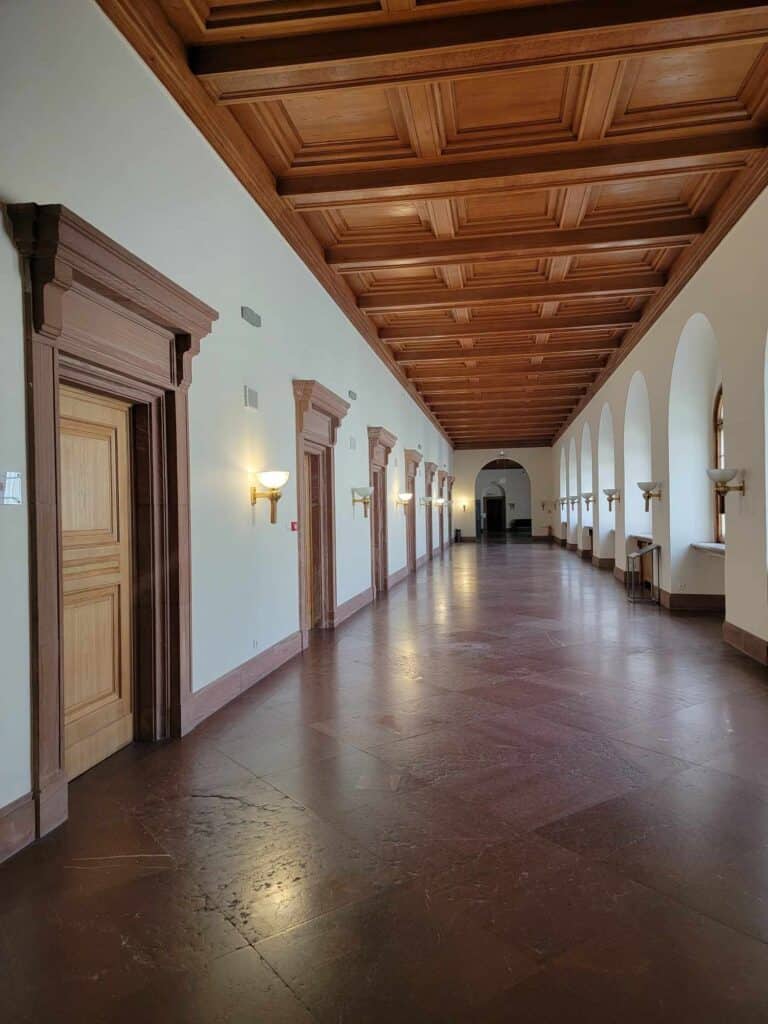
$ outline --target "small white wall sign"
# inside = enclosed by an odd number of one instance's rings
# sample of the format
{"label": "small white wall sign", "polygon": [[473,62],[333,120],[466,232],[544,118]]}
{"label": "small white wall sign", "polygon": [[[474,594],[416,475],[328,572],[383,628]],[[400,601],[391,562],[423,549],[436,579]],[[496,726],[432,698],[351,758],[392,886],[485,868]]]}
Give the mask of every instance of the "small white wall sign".
{"label": "small white wall sign", "polygon": [[0,471],[0,505],[22,505],[21,473],[16,471]]}

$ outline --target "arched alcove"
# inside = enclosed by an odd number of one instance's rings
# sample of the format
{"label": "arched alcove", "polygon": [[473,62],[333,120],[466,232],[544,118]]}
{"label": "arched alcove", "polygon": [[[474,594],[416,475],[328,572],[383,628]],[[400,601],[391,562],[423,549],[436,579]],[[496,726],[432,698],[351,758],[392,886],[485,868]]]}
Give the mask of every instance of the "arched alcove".
{"label": "arched alcove", "polygon": [[[560,472],[559,497],[561,500],[567,498],[568,491],[567,486],[567,459],[565,445],[560,449]],[[559,502],[556,506],[558,529],[558,535],[564,544],[567,536],[567,527],[566,523],[567,517],[567,505],[562,506]]]}
{"label": "arched alcove", "polygon": [[[580,496],[585,493],[593,492],[592,437],[590,425],[585,423],[583,429],[581,439],[580,474],[580,483],[579,488]],[[592,505],[588,510],[585,501],[580,497],[582,512],[582,527],[592,526],[593,520]]]}
{"label": "arched alcove", "polygon": [[[575,439],[572,437],[569,444],[568,467],[568,478],[567,482],[569,498],[574,498],[578,496],[579,481],[577,451]],[[569,500],[567,507],[568,537],[568,544],[573,545],[577,544],[578,517],[578,504],[574,508]]]}
{"label": "arched alcove", "polygon": [[669,402],[669,513],[670,547],[669,557],[671,593],[717,594],[724,592],[724,563],[692,548],[692,544],[713,542],[715,538],[715,505],[712,485],[706,474],[706,468],[715,464],[714,437],[714,410],[717,394],[722,382],[718,342],[711,324],[705,314],[697,313],[686,322],[678,341],[671,376]]}
{"label": "arched alcove", "polygon": [[475,482],[475,496],[480,522],[480,532],[490,535],[510,532],[515,534],[531,535],[531,486],[529,474],[521,464],[511,459],[500,458],[486,462],[478,473]]}
{"label": "arched alcove", "polygon": [[595,551],[599,559],[615,559],[615,505],[609,510],[607,498],[604,493],[604,489],[615,488],[615,454],[613,420],[610,406],[606,402],[601,411],[598,432],[596,498],[599,502],[598,535],[594,542]]}
{"label": "arched alcove", "polygon": [[624,504],[626,538],[636,535],[650,535],[652,531],[652,512],[645,512],[643,495],[637,485],[641,481],[652,481],[652,459],[650,406],[646,382],[643,373],[638,370],[631,379],[627,395],[624,428],[624,485],[621,499]]}

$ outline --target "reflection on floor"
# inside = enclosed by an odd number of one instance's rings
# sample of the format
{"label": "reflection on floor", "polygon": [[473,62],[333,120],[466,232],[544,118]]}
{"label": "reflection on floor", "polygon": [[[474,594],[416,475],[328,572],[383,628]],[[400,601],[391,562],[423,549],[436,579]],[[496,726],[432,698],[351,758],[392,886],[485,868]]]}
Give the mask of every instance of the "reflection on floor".
{"label": "reflection on floor", "polygon": [[616,581],[558,548],[535,544],[494,547],[466,544],[404,584],[183,741],[160,748],[128,748],[72,785],[72,818],[65,828],[0,868],[0,969],[5,1021],[260,1024],[414,1022],[571,1022],[756,1022],[768,1019],[768,696],[764,671],[719,642],[719,623],[628,606]]}

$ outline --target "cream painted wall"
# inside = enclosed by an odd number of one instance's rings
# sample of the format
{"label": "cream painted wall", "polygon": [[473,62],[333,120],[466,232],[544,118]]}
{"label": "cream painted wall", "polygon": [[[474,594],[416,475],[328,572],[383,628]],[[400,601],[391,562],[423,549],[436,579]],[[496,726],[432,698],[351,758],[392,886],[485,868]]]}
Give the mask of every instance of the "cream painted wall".
{"label": "cream painted wall", "polygon": [[[530,481],[525,470],[521,469],[483,470],[477,475],[475,485],[475,500],[480,499],[486,494],[500,494],[499,488],[490,486],[496,482],[503,488],[505,500],[505,524],[508,528],[516,519],[531,519],[531,494]],[[511,503],[515,505],[514,509],[510,508]]]}
{"label": "cream painted wall", "polygon": [[[358,395],[340,429],[336,458],[337,596],[341,603],[370,585],[369,521],[351,505],[351,487],[368,483],[367,425],[384,426],[399,438],[390,462],[389,568],[396,572],[406,561],[404,516],[392,503],[403,479],[403,447],[422,447],[424,458],[450,470],[452,448],[407,395],[92,0],[10,0],[0,11],[0,202],[63,203],[220,312],[220,319],[194,362],[190,412],[194,688],[200,688],[298,628],[297,535],[289,530],[296,515],[295,434],[291,378],[316,378],[344,398],[352,388]],[[0,508],[0,646],[4,668],[0,680],[0,807],[29,789],[29,686],[26,510]],[[0,468],[24,469],[25,441],[22,366],[21,282],[16,254],[5,232],[0,235]],[[268,524],[266,506],[249,507],[247,471],[264,467],[291,470],[275,527]],[[243,303],[260,312],[264,327],[254,330],[239,317]],[[260,409],[243,408],[242,385],[258,389]],[[418,516],[417,552],[425,551],[424,516]],[[423,469],[416,483],[423,493]]]}
{"label": "cream painted wall", "polygon": [[[552,450],[548,448],[504,448],[504,457],[518,462],[528,473],[531,483],[531,512],[533,535],[547,535],[549,525],[553,524],[556,517],[541,509],[541,503],[556,497],[558,485],[552,483]],[[476,477],[486,463],[501,456],[498,449],[468,451],[460,450],[455,452],[453,458],[455,481],[453,492],[453,511],[454,527],[461,529],[463,537],[475,537],[475,510],[474,501]]]}
{"label": "cream painted wall", "polygon": [[[673,366],[680,337],[693,318],[707,318],[717,340],[717,362],[721,371],[727,409],[726,430],[727,462],[745,472],[747,496],[730,495],[727,500],[728,537],[725,564],[726,620],[760,637],[768,639],[768,570],[766,543],[766,460],[765,425],[766,337],[768,330],[768,262],[764,245],[768,234],[768,192],[764,192],[554,446],[549,475],[553,492],[559,488],[561,451],[575,438],[578,451],[585,422],[591,427],[594,488],[602,493],[594,515],[596,526],[608,510],[603,494],[605,460],[597,458],[601,411],[608,405],[612,417],[615,452],[615,485],[622,490],[622,500],[615,509],[615,557],[617,566],[626,567],[625,517],[627,508],[624,467],[626,402],[631,380],[639,371],[647,384],[651,426],[651,477],[662,481],[663,500],[654,504],[652,519],[653,538],[662,545],[661,587],[672,592],[701,593],[717,592],[718,569],[703,552],[681,554],[691,540],[712,540],[708,537],[684,537],[681,522],[701,523],[701,516],[686,515],[686,502],[708,500],[707,490],[684,494],[672,487],[674,532],[670,530],[670,469],[669,400]],[[713,370],[689,373],[685,387],[713,389]],[[691,451],[703,475],[708,465],[700,448]]]}

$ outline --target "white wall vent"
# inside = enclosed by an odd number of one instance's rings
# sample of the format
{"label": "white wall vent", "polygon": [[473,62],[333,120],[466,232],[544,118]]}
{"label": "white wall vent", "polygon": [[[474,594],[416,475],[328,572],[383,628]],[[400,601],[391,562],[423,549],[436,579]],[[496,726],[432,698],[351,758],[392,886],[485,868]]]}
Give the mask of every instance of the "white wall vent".
{"label": "white wall vent", "polygon": [[249,408],[258,409],[259,406],[258,401],[258,391],[245,384],[243,389],[244,395],[244,405]]}

